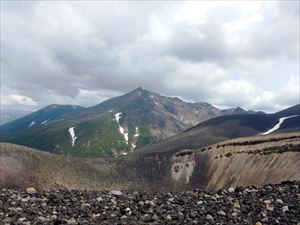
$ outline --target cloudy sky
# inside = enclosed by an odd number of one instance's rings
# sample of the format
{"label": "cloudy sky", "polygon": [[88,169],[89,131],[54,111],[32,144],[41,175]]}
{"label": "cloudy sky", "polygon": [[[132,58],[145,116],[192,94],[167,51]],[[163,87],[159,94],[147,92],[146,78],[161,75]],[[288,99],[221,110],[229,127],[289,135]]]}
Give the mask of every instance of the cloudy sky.
{"label": "cloudy sky", "polygon": [[192,102],[204,101],[222,107],[240,106],[248,109],[274,111],[299,103],[299,1],[254,1],[166,2],[136,2],[70,1],[62,2],[52,1],[32,2],[28,1],[18,2],[1,1],[1,106],[28,109],[40,108],[52,103],[67,104],[75,104],[90,106],[112,97],[128,92],[140,86],[148,90],[171,96],[177,96]]}

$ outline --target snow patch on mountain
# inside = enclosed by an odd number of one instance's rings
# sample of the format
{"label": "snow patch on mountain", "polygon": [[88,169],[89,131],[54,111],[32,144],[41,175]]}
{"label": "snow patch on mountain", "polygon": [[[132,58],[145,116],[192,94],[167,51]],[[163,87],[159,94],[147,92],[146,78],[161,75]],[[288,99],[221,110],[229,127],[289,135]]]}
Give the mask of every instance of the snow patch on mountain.
{"label": "snow patch on mountain", "polygon": [[283,117],[279,118],[279,121],[274,127],[263,133],[260,135],[266,135],[271,133],[279,129],[281,124],[287,119],[292,118],[300,115],[291,115],[293,116]]}
{"label": "snow patch on mountain", "polygon": [[29,127],[33,126],[35,123],[35,121],[33,121],[27,126]]}
{"label": "snow patch on mountain", "polygon": [[125,132],[124,128],[120,125],[119,121],[121,117],[121,114],[123,113],[120,112],[115,114],[115,119],[113,120],[116,120],[117,124],[118,124],[120,133],[123,135],[127,145],[128,143],[128,133]]}
{"label": "snow patch on mountain", "polygon": [[135,127],[135,132],[134,137],[138,137],[139,135],[139,128],[137,127]]}
{"label": "snow patch on mountain", "polygon": [[156,105],[160,105],[159,104],[156,100],[153,95],[148,96],[151,98]]}
{"label": "snow patch on mountain", "polygon": [[44,121],[40,124],[42,125],[48,122],[50,120],[48,119]]}
{"label": "snow patch on mountain", "polygon": [[72,139],[72,147],[73,145],[74,147],[75,141],[77,138],[75,135],[75,129],[74,131],[75,128],[74,127],[70,127],[68,130]]}

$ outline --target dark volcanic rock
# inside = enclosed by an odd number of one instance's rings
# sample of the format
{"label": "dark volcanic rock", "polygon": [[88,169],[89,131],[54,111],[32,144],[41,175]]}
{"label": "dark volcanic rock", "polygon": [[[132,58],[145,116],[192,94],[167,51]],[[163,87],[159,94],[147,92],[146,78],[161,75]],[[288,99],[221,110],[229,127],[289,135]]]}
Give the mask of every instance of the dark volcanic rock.
{"label": "dark volcanic rock", "polygon": [[38,190],[32,195],[25,190],[9,189],[2,189],[0,192],[0,224],[76,224],[220,224],[255,224],[259,225],[272,224],[293,224],[298,225],[300,222],[300,181],[294,182],[290,181],[275,185],[268,185],[261,187],[254,186],[243,188],[238,187],[232,193],[225,190],[220,190],[215,193],[200,192],[199,190],[190,191],[179,193],[150,193],[132,192],[124,191],[122,195],[112,195],[108,192],[83,191],[73,190]]}

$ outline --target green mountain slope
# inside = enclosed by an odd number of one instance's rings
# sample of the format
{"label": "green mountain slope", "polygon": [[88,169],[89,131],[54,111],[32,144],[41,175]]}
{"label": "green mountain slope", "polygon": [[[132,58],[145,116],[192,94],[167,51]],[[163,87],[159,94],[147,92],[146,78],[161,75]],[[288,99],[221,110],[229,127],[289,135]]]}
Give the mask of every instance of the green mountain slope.
{"label": "green mountain slope", "polygon": [[[66,113],[52,113],[54,116],[48,119],[50,106],[29,115],[25,117],[0,127],[1,136],[0,141],[8,142],[27,146],[63,155],[82,157],[112,157],[127,154],[139,148],[177,134],[197,124],[202,121],[222,115],[227,115],[236,114],[236,109],[221,110],[207,103],[188,103],[176,98],[170,98],[138,88],[130,93],[110,99],[92,107],[86,108],[74,107],[78,110]],[[250,113],[239,108],[239,113],[245,114]],[[35,124],[30,126],[33,120]]]}

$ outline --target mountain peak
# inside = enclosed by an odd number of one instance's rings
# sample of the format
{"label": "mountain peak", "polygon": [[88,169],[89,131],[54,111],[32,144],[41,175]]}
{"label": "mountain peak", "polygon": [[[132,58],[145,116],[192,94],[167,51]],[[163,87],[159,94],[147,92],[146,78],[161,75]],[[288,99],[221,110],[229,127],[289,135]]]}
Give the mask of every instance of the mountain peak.
{"label": "mountain peak", "polygon": [[143,91],[143,88],[141,87],[139,87],[137,88],[130,92],[136,92]]}
{"label": "mountain peak", "polygon": [[242,113],[246,112],[243,108],[239,107],[237,107],[234,109],[234,113]]}
{"label": "mountain peak", "polygon": [[142,96],[146,94],[147,93],[148,93],[150,92],[146,90],[141,87],[139,87],[128,93],[129,94],[133,95],[132,94],[139,96]]}

